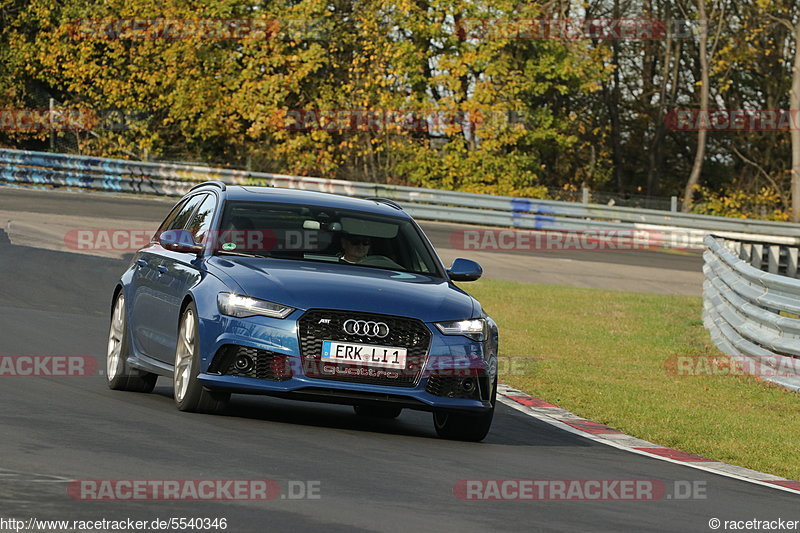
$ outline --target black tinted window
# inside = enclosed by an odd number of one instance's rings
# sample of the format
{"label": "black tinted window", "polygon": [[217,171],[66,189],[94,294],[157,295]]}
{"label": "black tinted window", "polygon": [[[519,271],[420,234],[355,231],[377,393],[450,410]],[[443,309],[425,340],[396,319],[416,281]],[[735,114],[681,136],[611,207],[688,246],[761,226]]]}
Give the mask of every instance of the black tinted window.
{"label": "black tinted window", "polygon": [[156,233],[153,237],[153,241],[157,240],[159,235],[168,229],[171,224],[174,220],[180,211],[181,212],[186,203],[185,199],[176,204],[165,219],[159,227]]}
{"label": "black tinted window", "polygon": [[190,198],[184,205],[178,213],[165,229],[168,230],[181,229],[185,228],[192,214],[197,206],[207,198],[208,194],[201,194]]}
{"label": "black tinted window", "polygon": [[426,245],[422,235],[408,219],[348,210],[301,205],[260,202],[227,201],[225,208],[215,249],[219,252],[247,253],[282,259],[293,259],[311,261],[348,263],[360,266],[434,275],[438,274],[435,259]]}
{"label": "black tinted window", "polygon": [[212,194],[208,194],[205,199],[196,211],[193,217],[187,228],[191,232],[195,242],[200,243],[204,239],[211,227],[216,205],[216,197]]}

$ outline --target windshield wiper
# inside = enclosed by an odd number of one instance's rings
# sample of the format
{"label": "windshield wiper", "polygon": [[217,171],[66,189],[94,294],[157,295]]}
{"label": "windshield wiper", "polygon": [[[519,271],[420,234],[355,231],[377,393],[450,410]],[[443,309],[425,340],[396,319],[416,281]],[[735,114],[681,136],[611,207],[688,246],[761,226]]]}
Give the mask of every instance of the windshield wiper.
{"label": "windshield wiper", "polygon": [[230,251],[220,250],[216,252],[216,255],[225,255],[245,257],[265,257],[265,256],[258,254],[250,252],[238,252]]}

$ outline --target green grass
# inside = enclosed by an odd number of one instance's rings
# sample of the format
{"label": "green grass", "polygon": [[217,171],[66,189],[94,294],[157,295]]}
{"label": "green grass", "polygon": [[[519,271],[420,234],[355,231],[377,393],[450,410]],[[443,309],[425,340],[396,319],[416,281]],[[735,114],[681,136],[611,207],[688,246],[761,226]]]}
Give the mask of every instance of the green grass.
{"label": "green grass", "polygon": [[461,286],[481,301],[487,313],[497,321],[500,329],[500,355],[514,362],[501,362],[501,380],[512,386],[583,416],[654,443],[792,479],[800,479],[800,395],[750,376],[677,376],[664,370],[667,359],[676,356],[719,355],[701,321],[702,300],[698,297],[672,296],[483,280]]}

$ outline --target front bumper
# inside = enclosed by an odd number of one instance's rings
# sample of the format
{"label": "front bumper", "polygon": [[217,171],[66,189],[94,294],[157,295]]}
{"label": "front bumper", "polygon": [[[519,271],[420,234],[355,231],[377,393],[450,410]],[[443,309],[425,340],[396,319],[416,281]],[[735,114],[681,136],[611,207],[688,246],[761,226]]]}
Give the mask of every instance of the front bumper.
{"label": "front bumper", "polygon": [[[431,335],[431,342],[422,369],[412,382],[401,386],[371,382],[367,383],[356,380],[340,381],[330,377],[321,378],[314,374],[309,376],[300,354],[297,319],[304,313],[299,311],[283,320],[264,317],[251,317],[244,319],[225,317],[201,323],[201,372],[197,379],[208,389],[247,394],[257,394],[301,400],[350,405],[390,405],[425,411],[457,411],[477,414],[490,410],[497,365],[496,334],[482,343],[464,337],[443,335],[431,324],[425,324]],[[218,357],[231,347],[240,347],[267,351],[283,358],[291,370],[290,374],[279,379],[263,379],[238,375],[230,375],[220,366]],[[457,385],[464,379],[472,379],[479,390],[469,398],[459,396],[450,385]]]}
{"label": "front bumper", "polygon": [[424,390],[424,384],[427,378],[420,379],[420,385],[412,389],[388,386],[371,385],[301,377],[294,377],[286,381],[274,382],[245,377],[202,374],[197,377],[206,388],[234,393],[267,395],[282,398],[349,405],[394,405],[400,407],[425,411],[456,411],[480,413],[493,408],[489,400],[474,400],[451,398],[434,396]]}

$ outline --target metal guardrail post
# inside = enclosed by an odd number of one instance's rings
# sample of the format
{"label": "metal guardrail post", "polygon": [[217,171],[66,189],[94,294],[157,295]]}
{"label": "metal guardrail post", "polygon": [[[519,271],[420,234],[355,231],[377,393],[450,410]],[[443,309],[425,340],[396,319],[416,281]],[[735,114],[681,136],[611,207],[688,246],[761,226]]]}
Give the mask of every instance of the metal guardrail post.
{"label": "metal guardrail post", "polygon": [[798,253],[800,250],[796,247],[788,247],[787,250],[787,276],[789,277],[798,278]]}
{"label": "metal guardrail post", "polygon": [[738,257],[744,261],[749,262],[751,256],[752,250],[752,246],[747,243],[738,242],[739,252]]}
{"label": "metal guardrail post", "polygon": [[780,246],[778,245],[768,245],[768,267],[767,271],[776,275],[779,271]]}
{"label": "metal guardrail post", "polygon": [[757,269],[761,269],[763,262],[763,249],[764,245],[760,243],[753,243],[751,246],[751,259],[750,264]]}

